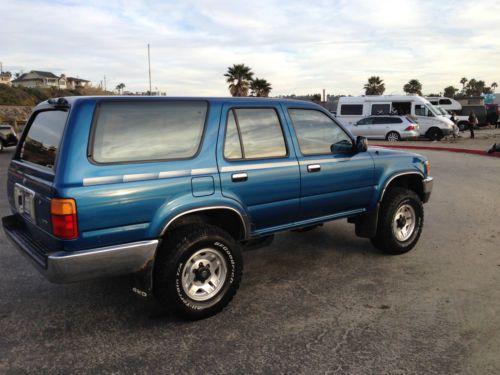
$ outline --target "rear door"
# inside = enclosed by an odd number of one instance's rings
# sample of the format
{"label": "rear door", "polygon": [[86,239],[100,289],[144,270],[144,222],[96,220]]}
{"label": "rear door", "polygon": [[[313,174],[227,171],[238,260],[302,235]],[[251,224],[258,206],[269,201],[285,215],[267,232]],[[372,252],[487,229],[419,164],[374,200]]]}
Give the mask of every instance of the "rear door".
{"label": "rear door", "polygon": [[297,220],[299,207],[300,181],[299,165],[292,147],[289,133],[284,125],[285,123],[281,109],[278,105],[266,105],[258,106],[246,104],[225,104],[223,108],[217,155],[223,195],[242,203],[246,207],[255,230],[260,230],[287,224]]}
{"label": "rear door", "polygon": [[18,148],[9,168],[7,186],[9,203],[12,211],[18,214],[26,224],[28,230],[34,238],[50,243],[55,239],[49,235],[52,231],[50,216],[50,201],[53,195],[53,186],[60,146],[68,115],[68,111],[64,109],[53,109],[36,112],[31,118],[22,137]]}

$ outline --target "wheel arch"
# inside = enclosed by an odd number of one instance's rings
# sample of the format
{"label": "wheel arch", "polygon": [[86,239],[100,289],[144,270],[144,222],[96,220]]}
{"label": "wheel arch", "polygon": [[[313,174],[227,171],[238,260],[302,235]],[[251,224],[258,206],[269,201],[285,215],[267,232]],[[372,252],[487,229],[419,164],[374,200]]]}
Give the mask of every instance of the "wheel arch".
{"label": "wheel arch", "polygon": [[198,223],[203,223],[215,225],[225,230],[236,240],[244,240],[248,238],[250,233],[249,230],[250,227],[246,215],[242,214],[239,210],[233,207],[222,205],[215,206],[208,206],[189,209],[176,214],[165,223],[162,230],[161,229],[160,237],[164,237],[170,230],[186,225]]}
{"label": "wheel arch", "polygon": [[403,172],[395,174],[388,178],[384,184],[379,198],[378,203],[382,201],[386,192],[392,187],[398,186],[407,188],[414,191],[423,201],[425,197],[423,184],[424,176],[421,172],[413,171],[408,172]]}

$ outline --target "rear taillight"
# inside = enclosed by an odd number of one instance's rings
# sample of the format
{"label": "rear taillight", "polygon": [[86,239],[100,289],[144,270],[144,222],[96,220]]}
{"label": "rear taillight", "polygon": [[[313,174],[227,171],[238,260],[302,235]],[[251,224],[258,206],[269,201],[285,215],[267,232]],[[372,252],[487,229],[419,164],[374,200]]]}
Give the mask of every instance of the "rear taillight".
{"label": "rear taillight", "polygon": [[413,124],[411,124],[404,130],[408,131],[412,131],[417,129],[417,125]]}
{"label": "rear taillight", "polygon": [[55,237],[67,240],[78,238],[77,216],[75,200],[71,199],[55,199],[57,198],[51,200],[51,210],[52,230]]}

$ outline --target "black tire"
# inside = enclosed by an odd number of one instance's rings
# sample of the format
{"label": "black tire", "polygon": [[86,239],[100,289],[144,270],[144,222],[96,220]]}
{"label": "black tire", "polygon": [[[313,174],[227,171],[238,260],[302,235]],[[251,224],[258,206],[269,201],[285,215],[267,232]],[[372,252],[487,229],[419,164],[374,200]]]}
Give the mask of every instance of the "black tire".
{"label": "black tire", "polygon": [[441,130],[438,128],[434,128],[436,127],[429,129],[427,133],[426,134],[427,138],[434,141],[436,140],[440,140],[443,138],[443,134]]}
{"label": "black tire", "polygon": [[3,152],[4,148],[3,141],[0,140],[0,152]]}
{"label": "black tire", "polygon": [[[371,239],[372,244],[378,249],[387,254],[396,255],[405,253],[411,250],[416,244],[421,234],[424,220],[424,214],[422,201],[414,191],[404,188],[396,187],[387,191],[381,204],[378,220],[377,232],[375,237]],[[413,230],[409,236],[403,240],[398,239],[393,229],[393,223],[396,218],[395,216],[399,209],[405,206],[410,206],[413,210],[415,218],[415,224]],[[406,219],[402,225],[403,227],[406,223]]]}
{"label": "black tire", "polygon": [[469,126],[468,122],[466,122],[462,121],[457,124],[459,128],[460,131],[465,131],[467,130]]}
{"label": "black tire", "polygon": [[[241,280],[243,268],[243,261],[239,245],[228,233],[218,227],[206,224],[197,224],[182,227],[169,234],[160,249],[155,261],[154,284],[153,288],[155,296],[160,303],[172,309],[177,316],[191,320],[203,319],[219,312],[231,301],[237,290]],[[205,249],[218,253],[225,264],[226,270],[226,275],[221,287],[216,293],[208,299],[201,301],[191,298],[182,284],[183,275],[190,275],[187,262],[196,254]],[[189,263],[195,265],[198,260]],[[204,264],[200,261],[200,267]]]}
{"label": "black tire", "polygon": [[391,141],[396,142],[401,141],[401,137],[400,136],[397,132],[393,131],[392,131],[387,134],[386,139],[387,141]]}

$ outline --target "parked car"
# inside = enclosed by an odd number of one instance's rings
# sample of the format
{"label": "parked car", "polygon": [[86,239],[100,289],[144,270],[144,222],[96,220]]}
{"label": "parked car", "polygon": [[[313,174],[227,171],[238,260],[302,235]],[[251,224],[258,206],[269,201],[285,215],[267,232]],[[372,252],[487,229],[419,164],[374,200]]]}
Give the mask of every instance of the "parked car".
{"label": "parked car", "polygon": [[456,100],[451,98],[445,97],[425,97],[432,105],[437,106],[439,105],[441,107],[448,111],[453,111],[457,112],[462,110],[462,105]]}
{"label": "parked car", "polygon": [[399,141],[419,137],[419,127],[415,121],[406,116],[370,116],[360,120],[348,128],[355,136],[364,136],[371,139],[384,139],[390,141]]}
{"label": "parked car", "polygon": [[420,135],[428,138],[432,140],[438,140],[453,133],[453,122],[447,118],[443,117],[431,103],[422,97],[415,95],[366,95],[368,96],[348,97],[340,97],[339,99],[336,118],[344,125],[351,125],[363,118],[372,115],[388,115],[396,113],[400,115],[408,115],[416,118],[420,129]]}
{"label": "parked car", "polygon": [[319,225],[327,221],[345,218],[354,225],[357,236],[369,238],[375,247],[388,254],[404,254],[416,245],[423,229],[423,205],[430,197],[433,181],[429,174],[429,163],[424,156],[383,148],[368,148],[365,137],[355,138],[338,123],[327,110],[311,102],[261,98],[172,98],[120,97],[72,97],[49,100],[36,107],[27,124],[8,170],[7,193],[12,215],[2,218],[6,235],[50,281],[62,283],[135,272],[137,283],[133,290],[142,297],[154,297],[184,318],[200,319],[217,313],[229,303],[239,286],[243,270],[242,246],[270,239],[274,233]]}
{"label": "parked car", "polygon": [[0,153],[6,147],[16,146],[18,142],[17,134],[16,133],[13,127],[7,124],[0,124]]}

